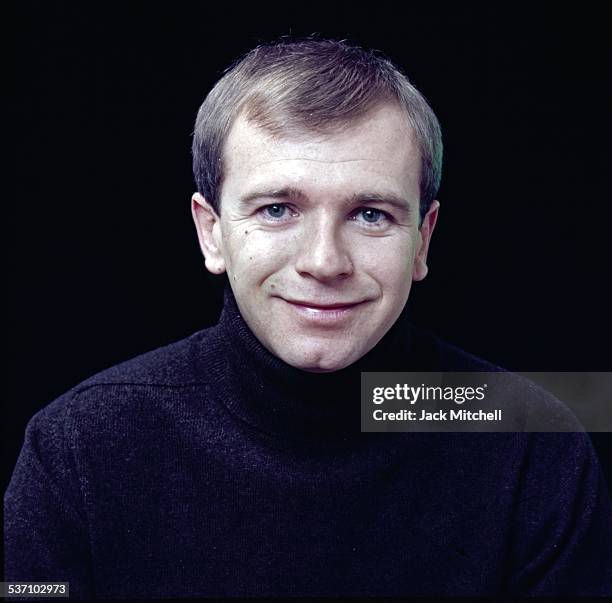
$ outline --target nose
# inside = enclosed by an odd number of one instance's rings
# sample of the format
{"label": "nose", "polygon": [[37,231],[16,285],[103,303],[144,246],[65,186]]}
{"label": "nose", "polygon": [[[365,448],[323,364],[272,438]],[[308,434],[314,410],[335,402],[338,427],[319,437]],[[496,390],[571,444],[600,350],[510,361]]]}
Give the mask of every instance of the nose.
{"label": "nose", "polygon": [[295,270],[303,276],[310,276],[321,281],[329,281],[350,276],[353,272],[353,266],[349,251],[343,241],[332,219],[322,219],[313,222],[303,229],[295,262]]}

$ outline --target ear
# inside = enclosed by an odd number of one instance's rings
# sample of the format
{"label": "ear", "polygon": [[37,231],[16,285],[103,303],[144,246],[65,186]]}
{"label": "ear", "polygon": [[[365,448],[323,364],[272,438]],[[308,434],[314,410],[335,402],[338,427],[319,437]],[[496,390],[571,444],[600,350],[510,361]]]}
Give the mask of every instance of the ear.
{"label": "ear", "polygon": [[419,232],[420,241],[415,258],[413,269],[413,281],[419,281],[424,279],[428,273],[427,258],[430,240],[437,221],[438,214],[440,205],[438,201],[434,199],[426,215],[424,217]]}
{"label": "ear", "polygon": [[191,209],[198,236],[200,247],[205,259],[205,265],[209,272],[216,274],[221,274],[226,271],[225,260],[222,251],[222,243],[220,217],[210,204],[206,200],[203,196],[198,193],[193,193],[191,200]]}

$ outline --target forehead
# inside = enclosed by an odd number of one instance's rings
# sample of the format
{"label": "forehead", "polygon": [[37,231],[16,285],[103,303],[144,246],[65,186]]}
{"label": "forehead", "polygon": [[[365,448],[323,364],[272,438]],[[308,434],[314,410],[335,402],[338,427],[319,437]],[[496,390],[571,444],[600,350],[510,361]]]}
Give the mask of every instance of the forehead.
{"label": "forehead", "polygon": [[346,193],[347,189],[371,188],[374,184],[419,202],[420,156],[411,127],[404,112],[394,105],[384,105],[368,113],[358,121],[341,130],[322,135],[310,133],[275,136],[240,116],[232,126],[224,148],[225,171],[222,197],[237,195],[249,188],[265,185],[276,186],[298,186],[305,189],[331,191],[337,188]]}

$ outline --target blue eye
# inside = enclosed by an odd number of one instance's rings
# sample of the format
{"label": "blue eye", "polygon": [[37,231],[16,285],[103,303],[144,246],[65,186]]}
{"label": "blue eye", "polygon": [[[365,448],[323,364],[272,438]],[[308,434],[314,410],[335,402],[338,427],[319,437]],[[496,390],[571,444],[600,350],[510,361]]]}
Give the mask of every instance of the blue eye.
{"label": "blue eye", "polygon": [[377,223],[382,216],[383,216],[383,212],[379,210],[371,208],[368,208],[360,210],[361,215],[366,222],[373,223]]}
{"label": "blue eye", "polygon": [[277,219],[282,217],[285,213],[287,209],[285,205],[281,204],[271,204],[273,205],[265,206],[265,210],[268,216]]}

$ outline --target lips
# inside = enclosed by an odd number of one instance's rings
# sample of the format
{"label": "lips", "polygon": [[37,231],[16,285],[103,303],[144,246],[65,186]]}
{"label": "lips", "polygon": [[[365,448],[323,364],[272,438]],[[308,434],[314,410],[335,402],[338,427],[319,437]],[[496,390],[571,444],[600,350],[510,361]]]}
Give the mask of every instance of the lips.
{"label": "lips", "polygon": [[340,302],[325,304],[316,303],[307,301],[297,300],[285,300],[289,303],[296,305],[325,311],[326,310],[332,310],[348,308],[356,305],[361,302]]}
{"label": "lips", "polygon": [[364,302],[352,302],[336,301],[324,304],[312,302],[308,300],[291,300],[283,299],[287,307],[291,309],[292,317],[300,324],[308,328],[323,328],[327,329],[332,328],[346,327],[357,315]]}

